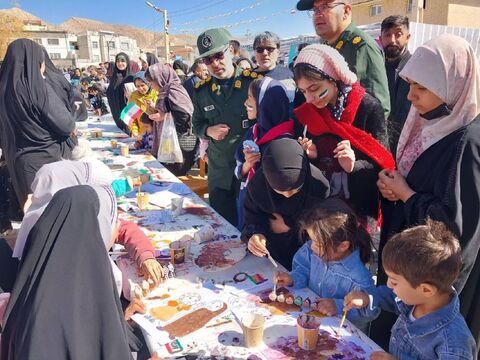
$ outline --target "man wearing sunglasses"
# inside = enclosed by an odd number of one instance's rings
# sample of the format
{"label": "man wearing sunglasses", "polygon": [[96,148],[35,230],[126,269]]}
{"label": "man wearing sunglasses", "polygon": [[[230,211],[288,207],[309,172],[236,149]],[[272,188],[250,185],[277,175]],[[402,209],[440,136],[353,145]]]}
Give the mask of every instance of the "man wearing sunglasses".
{"label": "man wearing sunglasses", "polygon": [[297,9],[301,11],[308,10],[313,22],[317,35],[320,36],[325,43],[337,49],[344,57],[350,67],[356,74],[360,83],[368,92],[379,100],[384,110],[386,119],[390,111],[390,100],[388,88],[388,83],[383,56],[379,48],[371,37],[355,26],[352,22],[352,0],[300,0],[297,4]]}
{"label": "man wearing sunglasses", "polygon": [[253,45],[257,67],[255,71],[259,74],[270,77],[283,83],[287,90],[287,93],[291,102],[293,101],[295,93],[296,87],[293,77],[292,71],[288,68],[278,64],[278,60],[280,53],[280,39],[276,34],[269,31],[265,31],[257,35],[254,40]]}
{"label": "man wearing sunglasses", "polygon": [[245,132],[251,124],[249,124],[244,103],[247,98],[249,84],[259,75],[255,72],[242,72],[241,68],[234,65],[229,42],[232,36],[226,29],[210,29],[200,34],[197,40],[197,44],[201,58],[212,76],[196,84],[192,100],[194,105],[193,122],[194,131],[198,137],[208,139],[208,158],[209,172],[208,177],[209,199],[210,205],[221,215],[233,225],[237,223],[236,201],[240,185],[234,174],[236,164],[234,153]]}

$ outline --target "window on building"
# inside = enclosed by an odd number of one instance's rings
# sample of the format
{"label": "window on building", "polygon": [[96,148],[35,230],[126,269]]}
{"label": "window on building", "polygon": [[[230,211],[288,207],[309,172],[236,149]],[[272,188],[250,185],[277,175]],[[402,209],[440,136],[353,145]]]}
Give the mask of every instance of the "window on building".
{"label": "window on building", "polygon": [[73,51],[74,50],[79,50],[78,44],[75,42],[69,42],[69,50]]}
{"label": "window on building", "polygon": [[59,45],[59,39],[47,39],[48,46],[49,45]]}
{"label": "window on building", "polygon": [[98,41],[92,41],[92,48],[97,49],[98,49],[99,45]]}
{"label": "window on building", "polygon": [[129,43],[127,42],[121,42],[121,49],[124,50],[129,50]]}
{"label": "window on building", "polygon": [[371,6],[370,11],[370,16],[377,16],[381,14],[382,10],[382,6],[380,5],[373,5],[375,6]]}
{"label": "window on building", "polygon": [[40,38],[36,38],[32,40],[36,41],[35,42],[41,45],[42,45],[42,39]]}
{"label": "window on building", "polygon": [[99,62],[100,60],[100,56],[98,55],[93,55],[93,59],[95,62]]}
{"label": "window on building", "polygon": [[407,13],[412,13],[413,9],[413,0],[408,0],[407,5]]}
{"label": "window on building", "polygon": [[111,49],[115,49],[115,42],[113,41],[109,41],[108,44],[108,48]]}
{"label": "window on building", "polygon": [[50,59],[54,60],[55,59],[61,59],[61,54],[59,53],[49,53]]}

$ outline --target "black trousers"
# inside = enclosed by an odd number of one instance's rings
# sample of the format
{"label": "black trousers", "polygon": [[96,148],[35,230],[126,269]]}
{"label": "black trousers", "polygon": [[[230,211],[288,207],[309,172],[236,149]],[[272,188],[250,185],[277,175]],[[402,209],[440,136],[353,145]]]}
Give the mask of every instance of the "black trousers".
{"label": "black trousers", "polygon": [[212,207],[222,216],[229,222],[234,226],[236,226],[238,218],[237,217],[237,208],[236,203],[238,196],[240,188],[240,183],[238,179],[232,174],[232,181],[230,189],[224,189],[216,187],[209,186],[209,202]]}

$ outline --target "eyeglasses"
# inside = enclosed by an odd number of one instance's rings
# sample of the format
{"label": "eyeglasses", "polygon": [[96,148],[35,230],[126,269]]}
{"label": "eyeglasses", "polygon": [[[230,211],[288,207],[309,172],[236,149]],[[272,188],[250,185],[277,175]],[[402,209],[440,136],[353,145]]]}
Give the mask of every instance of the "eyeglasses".
{"label": "eyeglasses", "polygon": [[312,17],[316,15],[322,14],[340,5],[346,5],[346,3],[342,2],[337,3],[333,2],[331,3],[326,3],[312,8],[312,10],[308,10],[307,12],[310,17]]}
{"label": "eyeglasses", "polygon": [[225,53],[228,49],[228,46],[226,49],[221,52],[216,53],[210,56],[203,58],[203,63],[208,66],[209,65],[210,65],[216,60],[218,60],[219,61],[224,59]]}
{"label": "eyeglasses", "polygon": [[258,47],[254,50],[258,53],[261,54],[265,52],[266,49],[269,54],[270,54],[278,48],[275,47]]}

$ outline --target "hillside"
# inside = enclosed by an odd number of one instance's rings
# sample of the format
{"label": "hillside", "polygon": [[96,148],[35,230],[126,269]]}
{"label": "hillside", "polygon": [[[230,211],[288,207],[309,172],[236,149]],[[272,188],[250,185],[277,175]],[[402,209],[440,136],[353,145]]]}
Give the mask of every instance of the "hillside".
{"label": "hillside", "polygon": [[[19,19],[23,21],[30,20],[41,21],[46,24],[48,29],[53,30],[62,30],[77,34],[87,30],[94,31],[103,30],[110,31],[127,36],[131,37],[137,40],[138,47],[142,49],[154,49],[158,45],[163,43],[163,33],[149,31],[139,28],[127,25],[117,24],[109,24],[95,20],[76,17],[72,17],[66,21],[59,25],[53,25],[45,22],[36,16],[18,8],[12,8],[10,9],[0,9],[0,15],[5,14]],[[195,45],[196,37],[191,35],[170,35],[170,41],[171,45]]]}

